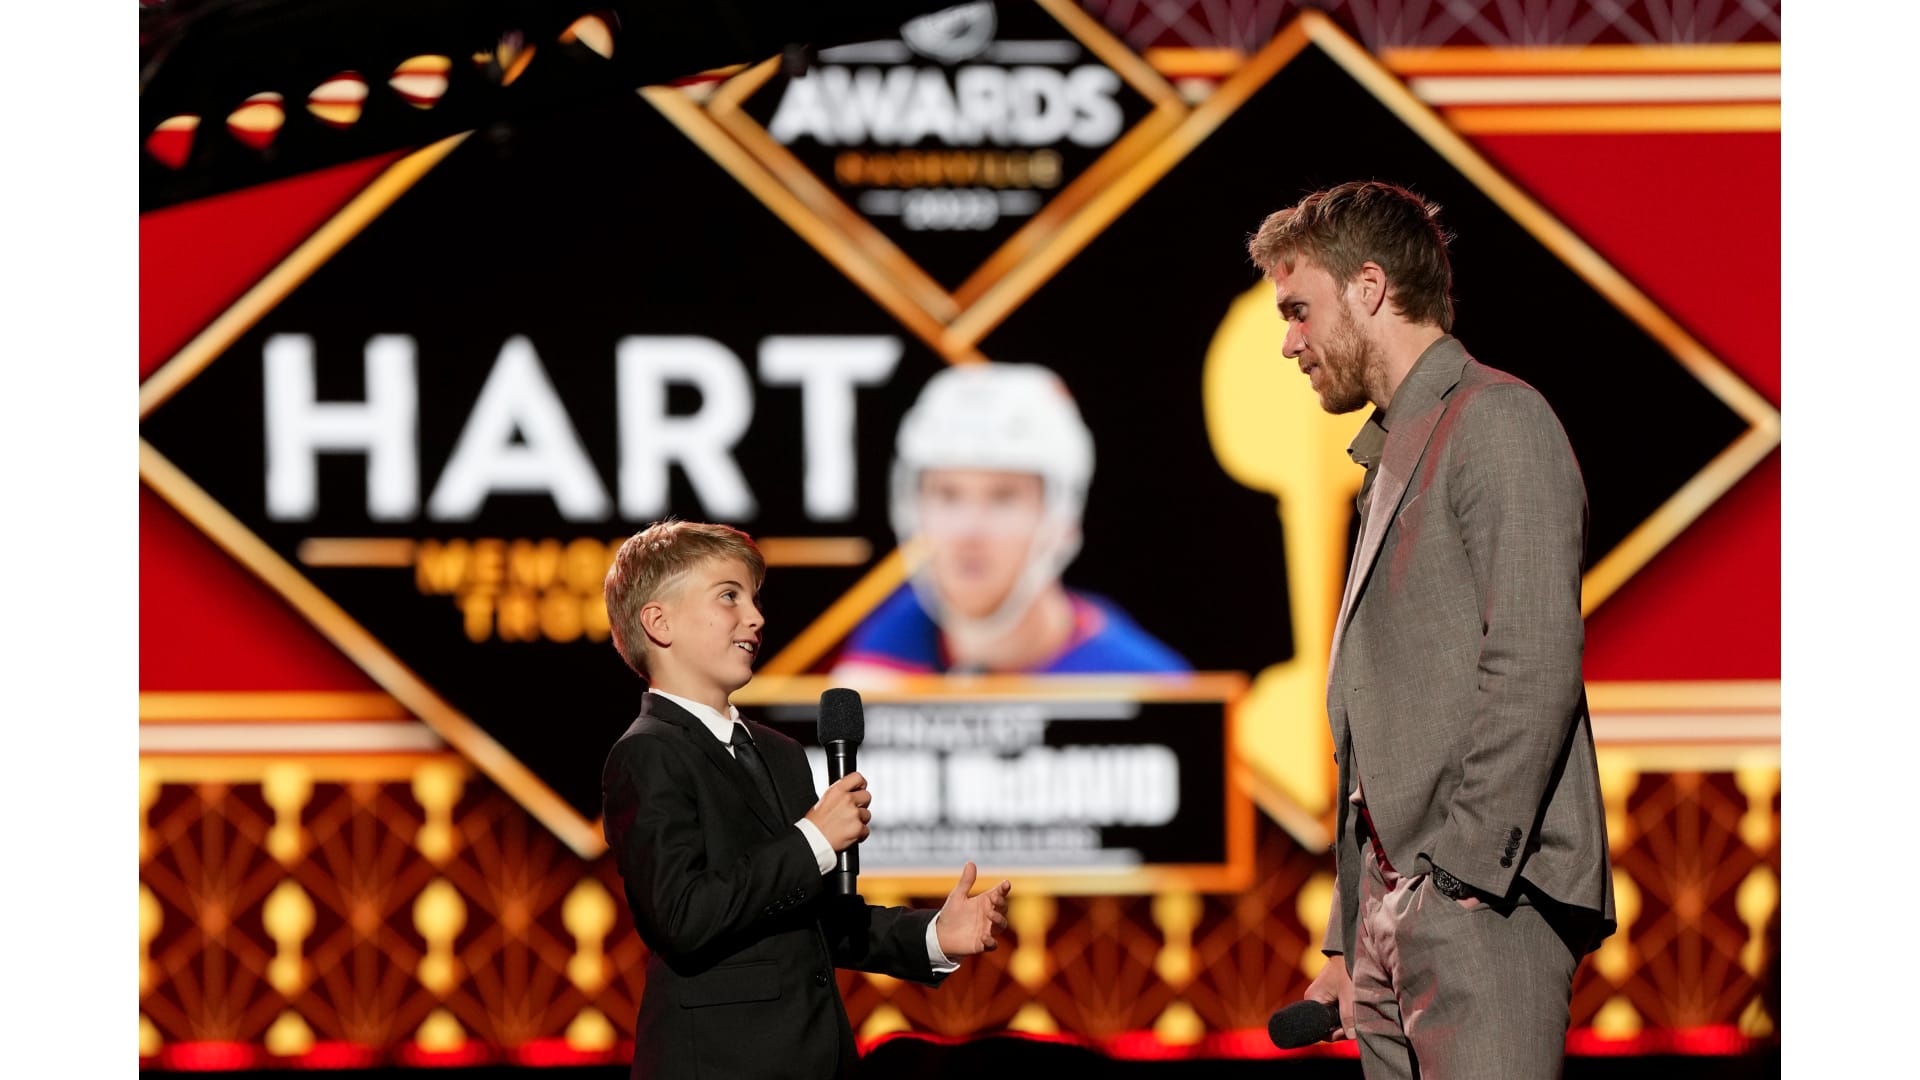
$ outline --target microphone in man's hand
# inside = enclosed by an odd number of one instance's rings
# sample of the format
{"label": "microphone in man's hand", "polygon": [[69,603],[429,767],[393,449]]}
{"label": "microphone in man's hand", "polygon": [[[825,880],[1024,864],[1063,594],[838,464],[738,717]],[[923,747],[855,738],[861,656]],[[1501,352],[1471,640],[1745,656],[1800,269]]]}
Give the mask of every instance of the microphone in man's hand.
{"label": "microphone in man's hand", "polygon": [[1268,1025],[1269,1037],[1276,1047],[1283,1049],[1296,1049],[1326,1040],[1343,1027],[1338,1003],[1306,999],[1284,1006],[1273,1014]]}
{"label": "microphone in man's hand", "polygon": [[[818,719],[818,737],[826,753],[829,784],[837,782],[850,772],[857,771],[856,752],[864,737],[863,707],[859,694],[852,689],[835,688],[824,691],[821,696]],[[857,844],[837,854],[835,869],[830,874],[832,891],[843,896],[857,895],[858,858]]]}

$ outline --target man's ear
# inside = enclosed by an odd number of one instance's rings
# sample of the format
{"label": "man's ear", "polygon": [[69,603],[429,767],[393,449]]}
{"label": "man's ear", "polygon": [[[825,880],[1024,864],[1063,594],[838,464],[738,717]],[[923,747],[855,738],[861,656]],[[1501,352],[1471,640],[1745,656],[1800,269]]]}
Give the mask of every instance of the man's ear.
{"label": "man's ear", "polygon": [[1367,261],[1362,264],[1349,285],[1351,301],[1362,315],[1371,317],[1379,313],[1387,298],[1387,279],[1383,268],[1377,262]]}
{"label": "man's ear", "polygon": [[668,612],[662,602],[655,600],[644,604],[639,613],[639,623],[652,645],[663,647],[670,647],[672,634]]}

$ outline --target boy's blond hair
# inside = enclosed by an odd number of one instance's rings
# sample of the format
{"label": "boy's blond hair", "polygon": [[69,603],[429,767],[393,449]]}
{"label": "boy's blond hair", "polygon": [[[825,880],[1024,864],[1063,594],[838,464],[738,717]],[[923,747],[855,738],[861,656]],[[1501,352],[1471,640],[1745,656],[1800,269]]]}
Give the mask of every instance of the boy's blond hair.
{"label": "boy's blond hair", "polygon": [[604,580],[604,593],[614,645],[628,665],[644,679],[651,679],[647,664],[648,639],[640,620],[641,609],[650,601],[668,598],[680,585],[687,574],[709,560],[736,558],[748,565],[757,592],[765,578],[765,559],[749,535],[726,525],[679,521],[671,518],[655,523],[628,538],[619,549]]}

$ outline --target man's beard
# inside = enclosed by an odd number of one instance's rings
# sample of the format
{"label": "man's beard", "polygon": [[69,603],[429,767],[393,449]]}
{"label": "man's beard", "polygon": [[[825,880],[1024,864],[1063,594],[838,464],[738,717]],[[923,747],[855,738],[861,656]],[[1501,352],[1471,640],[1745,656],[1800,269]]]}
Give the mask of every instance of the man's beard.
{"label": "man's beard", "polygon": [[1321,345],[1321,366],[1326,382],[1319,395],[1323,409],[1331,414],[1345,414],[1359,409],[1370,402],[1368,384],[1374,381],[1380,366],[1378,350],[1361,332],[1349,309],[1342,305],[1337,331]]}

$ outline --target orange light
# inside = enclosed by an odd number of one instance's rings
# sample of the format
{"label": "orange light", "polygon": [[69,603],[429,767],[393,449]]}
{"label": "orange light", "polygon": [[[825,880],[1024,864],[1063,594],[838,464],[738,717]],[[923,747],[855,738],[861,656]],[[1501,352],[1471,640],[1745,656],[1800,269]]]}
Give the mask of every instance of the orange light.
{"label": "orange light", "polygon": [[579,44],[603,58],[612,59],[614,47],[613,34],[606,20],[597,14],[588,14],[579,18],[559,35],[559,41],[563,44]]}
{"label": "orange light", "polygon": [[146,140],[146,147],[150,155],[162,164],[176,170],[184,166],[189,156],[194,138],[201,120],[198,115],[176,115],[160,123]]}
{"label": "orange light", "polygon": [[451,62],[446,56],[423,55],[408,59],[397,66],[389,80],[389,86],[411,105],[422,110],[431,109],[446,93]]}
{"label": "orange light", "polygon": [[353,71],[343,71],[313,89],[308,96],[307,108],[309,112],[323,123],[336,128],[350,128],[361,117],[368,92],[367,82],[363,76]]}
{"label": "orange light", "polygon": [[487,77],[503,86],[510,85],[522,75],[535,55],[535,47],[526,43],[524,35],[518,30],[504,32],[492,52],[478,52],[473,55],[474,63]]}
{"label": "orange light", "polygon": [[284,123],[284,98],[278,92],[261,92],[248,97],[227,119],[227,130],[235,139],[256,150],[262,150],[271,145]]}

